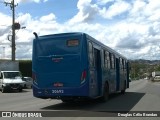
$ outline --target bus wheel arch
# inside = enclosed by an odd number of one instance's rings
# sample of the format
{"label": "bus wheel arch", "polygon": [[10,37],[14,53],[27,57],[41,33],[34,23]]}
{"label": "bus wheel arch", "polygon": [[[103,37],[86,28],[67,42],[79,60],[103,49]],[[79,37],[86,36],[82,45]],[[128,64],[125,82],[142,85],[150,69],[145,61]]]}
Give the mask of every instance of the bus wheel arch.
{"label": "bus wheel arch", "polygon": [[127,87],[126,86],[126,80],[124,80],[124,85],[122,90],[121,91],[122,94],[126,94],[125,93]]}
{"label": "bus wheel arch", "polygon": [[108,81],[106,81],[103,88],[103,94],[101,98],[102,103],[103,102],[106,102],[109,98],[109,86]]}

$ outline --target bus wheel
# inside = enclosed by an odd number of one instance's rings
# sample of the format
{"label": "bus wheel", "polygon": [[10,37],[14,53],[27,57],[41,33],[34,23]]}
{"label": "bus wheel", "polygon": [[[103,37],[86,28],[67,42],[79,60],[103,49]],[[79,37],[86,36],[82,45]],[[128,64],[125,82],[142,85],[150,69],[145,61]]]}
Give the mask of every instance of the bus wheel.
{"label": "bus wheel", "polygon": [[125,94],[126,88],[126,83],[125,81],[123,89],[121,90],[121,94]]}
{"label": "bus wheel", "polygon": [[106,102],[109,98],[109,88],[107,84],[104,86],[104,90],[102,98],[101,96],[101,101],[104,102]]}
{"label": "bus wheel", "polygon": [[67,103],[71,103],[75,100],[69,99],[61,99],[62,102]]}

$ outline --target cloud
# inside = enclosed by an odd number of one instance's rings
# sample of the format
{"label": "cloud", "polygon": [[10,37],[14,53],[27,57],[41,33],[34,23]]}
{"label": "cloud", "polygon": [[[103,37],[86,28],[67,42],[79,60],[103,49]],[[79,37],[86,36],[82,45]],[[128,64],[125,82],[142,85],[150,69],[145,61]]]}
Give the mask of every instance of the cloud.
{"label": "cloud", "polygon": [[114,2],[116,0],[97,0],[97,4],[100,5],[105,5],[110,2]]}
{"label": "cloud", "polygon": [[17,21],[21,24],[21,27],[23,27],[31,23],[32,21],[32,16],[28,13],[22,14],[24,13],[19,13],[18,17],[19,16],[16,20]]}
{"label": "cloud", "polygon": [[[63,23],[58,22],[58,17],[52,12],[43,16],[36,18],[29,13],[19,13],[17,20],[21,25],[26,27],[26,29],[22,29],[16,32],[16,52],[17,58],[31,58],[32,48],[32,41],[34,38],[33,32],[37,32],[39,36],[40,35],[59,33],[66,32],[83,32],[87,33],[103,43],[108,46],[114,49],[125,56],[130,59],[144,58],[145,59],[160,59],[160,27],[160,15],[159,17],[160,9],[160,0],[134,0],[130,1],[118,0],[98,0],[93,3],[93,0],[79,0],[77,3],[77,8],[78,12],[71,18],[67,20]],[[7,36],[10,31],[10,27],[1,25],[8,25],[8,23],[11,23],[11,17],[8,16],[0,12],[0,17],[2,21],[0,24],[0,42],[7,42]],[[10,57],[10,47],[9,44],[6,48],[6,56]],[[38,0],[34,2],[46,2],[43,0]],[[0,55],[2,55],[2,52],[0,52]],[[67,9],[66,12],[67,15]]]}
{"label": "cloud", "polygon": [[111,5],[108,9],[105,7],[104,6],[102,10],[100,10],[100,15],[101,13],[102,17],[109,19],[111,19],[116,16],[124,13],[130,10],[131,7],[130,4],[128,4],[127,2],[123,1],[119,1],[121,0],[118,1]]}
{"label": "cloud", "polygon": [[10,16],[8,16],[2,13],[0,13],[1,22],[0,23],[0,45],[1,43],[1,42],[5,42],[7,39],[8,33],[12,32],[10,31],[11,27],[11,26],[12,25],[7,23],[11,23],[12,19],[11,20]]}
{"label": "cloud", "polygon": [[32,57],[32,50],[30,46],[32,45],[26,45],[24,48],[24,45],[19,45],[16,47],[16,51],[17,55],[16,53],[16,58],[23,59],[31,59]]}
{"label": "cloud", "polygon": [[111,28],[111,29],[115,30],[112,32],[118,35],[115,36],[120,40],[115,40],[117,41],[117,45],[116,43],[115,47],[122,48],[126,48],[135,49],[143,47],[143,45],[146,43],[141,39],[144,38],[145,35],[148,34],[148,27],[147,25],[143,25],[135,23],[121,22],[117,24]]}
{"label": "cloud", "polygon": [[9,23],[7,22],[10,22],[12,20],[9,16],[2,13],[0,13],[0,17],[3,18],[1,21],[0,25],[5,25]]}
{"label": "cloud", "polygon": [[133,6],[130,12],[130,13],[138,16],[142,14],[143,14],[144,10],[145,8],[146,10],[146,7],[147,3],[141,0],[136,0],[133,4]]}
{"label": "cloud", "polygon": [[40,19],[40,21],[44,22],[53,21],[56,19],[55,15],[52,13],[48,14],[50,15],[42,16]]}
{"label": "cloud", "polygon": [[93,20],[95,16],[98,12],[98,8],[99,9],[97,5],[95,4],[91,4],[91,1],[93,0],[79,0],[77,4],[77,7],[79,11],[73,18],[69,20],[69,23],[75,24],[76,23],[83,22],[87,22],[92,20],[92,18]]}

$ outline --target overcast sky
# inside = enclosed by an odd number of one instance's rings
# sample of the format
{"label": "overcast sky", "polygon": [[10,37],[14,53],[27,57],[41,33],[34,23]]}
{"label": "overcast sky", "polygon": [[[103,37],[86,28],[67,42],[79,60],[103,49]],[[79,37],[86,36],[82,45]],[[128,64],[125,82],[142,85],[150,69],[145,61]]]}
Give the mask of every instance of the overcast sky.
{"label": "overcast sky", "polygon": [[[20,23],[22,27],[26,27],[25,29],[21,29],[18,31],[16,31],[16,59],[31,59],[32,53],[32,41],[34,37],[32,33],[36,32],[40,35],[52,34],[56,33],[69,32],[84,32],[90,35],[125,56],[129,59],[147,59],[149,60],[160,59],[160,0],[15,0],[18,5],[15,12],[16,18],[16,22]],[[4,0],[0,0],[0,58],[6,57],[10,59],[11,55],[10,41],[7,40],[7,36],[11,34],[12,14],[10,7],[3,4]],[[11,0],[6,0],[4,1],[11,2]]]}

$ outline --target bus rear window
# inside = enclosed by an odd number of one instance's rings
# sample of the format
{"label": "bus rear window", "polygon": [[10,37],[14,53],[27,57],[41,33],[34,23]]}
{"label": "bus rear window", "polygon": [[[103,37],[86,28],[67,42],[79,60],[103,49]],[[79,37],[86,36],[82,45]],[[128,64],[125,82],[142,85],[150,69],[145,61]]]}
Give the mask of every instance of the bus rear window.
{"label": "bus rear window", "polygon": [[79,44],[79,40],[68,40],[67,42],[67,46],[73,47],[74,46],[78,46]]}

